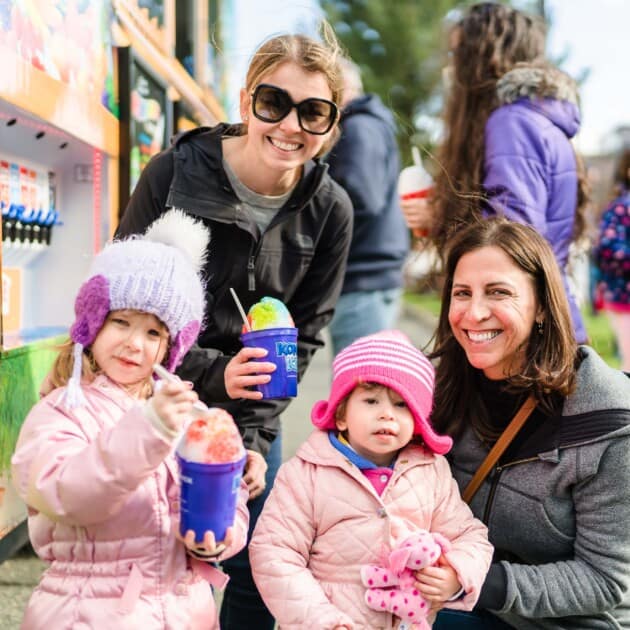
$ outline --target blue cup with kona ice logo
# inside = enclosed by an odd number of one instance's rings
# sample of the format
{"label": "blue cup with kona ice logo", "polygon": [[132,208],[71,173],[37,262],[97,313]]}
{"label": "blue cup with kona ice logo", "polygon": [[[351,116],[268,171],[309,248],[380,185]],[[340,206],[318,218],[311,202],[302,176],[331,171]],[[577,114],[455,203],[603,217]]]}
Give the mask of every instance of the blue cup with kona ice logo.
{"label": "blue cup with kona ice logo", "polygon": [[200,463],[187,460],[175,453],[179,465],[181,486],[180,493],[180,533],[183,537],[189,529],[195,531],[195,541],[202,541],[206,531],[213,531],[217,542],[224,540],[227,528],[234,524],[239,489],[247,455],[236,461],[223,463]]}
{"label": "blue cup with kona ice logo", "polygon": [[276,366],[276,370],[270,374],[271,380],[267,383],[255,386],[255,389],[263,394],[263,399],[269,399],[293,397],[297,396],[297,378],[298,374],[297,359],[297,328],[292,327],[284,328],[271,328],[242,333],[241,340],[244,346],[265,348],[268,353],[265,357],[256,360],[264,362],[273,362]]}

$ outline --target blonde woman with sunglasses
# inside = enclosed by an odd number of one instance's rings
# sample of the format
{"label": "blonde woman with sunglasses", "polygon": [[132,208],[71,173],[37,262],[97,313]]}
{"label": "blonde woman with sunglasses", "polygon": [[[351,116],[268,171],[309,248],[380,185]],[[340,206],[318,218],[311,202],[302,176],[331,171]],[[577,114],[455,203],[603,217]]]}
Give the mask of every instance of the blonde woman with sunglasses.
{"label": "blonde woman with sunglasses", "polygon": [[[299,330],[298,347],[299,377],[304,372],[315,351],[324,345],[320,330],[330,321],[343,281],[352,228],[352,206],[345,192],[327,175],[327,167],[318,160],[336,140],[342,82],[339,64],[340,50],[328,27],[324,29],[323,43],[301,35],[281,35],[265,41],[253,55],[240,96],[241,124],[223,124],[195,129],[176,138],[172,146],[152,159],[144,170],[121,221],[117,236],[139,233],[168,207],[176,207],[208,224],[212,234],[205,271],[207,299],[207,325],[177,373],[185,380],[191,380],[204,403],[225,406],[237,420],[250,456],[245,476],[250,492],[250,522],[253,529],[281,461],[280,413],[286,409],[289,399],[260,401],[258,394],[247,387],[266,378],[264,364],[250,360],[262,356],[260,349],[241,350],[243,361],[238,368],[242,384],[236,400],[228,401],[223,374],[229,359],[240,350],[241,319],[228,289],[233,287],[246,309],[266,295],[284,300]],[[255,589],[246,549],[223,566],[231,578],[223,598],[221,629],[273,628],[274,622]]]}

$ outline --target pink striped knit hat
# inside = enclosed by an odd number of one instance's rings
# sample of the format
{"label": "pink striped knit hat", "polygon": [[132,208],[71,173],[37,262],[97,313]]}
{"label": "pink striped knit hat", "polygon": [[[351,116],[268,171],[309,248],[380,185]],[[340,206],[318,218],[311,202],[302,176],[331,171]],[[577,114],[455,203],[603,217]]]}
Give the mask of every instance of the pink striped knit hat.
{"label": "pink striped knit hat", "polygon": [[385,331],[380,333],[360,338],[344,349],[337,355],[333,363],[333,380],[328,401],[319,401],[312,407],[311,420],[316,427],[327,430],[336,428],[334,415],[338,405],[360,383],[373,382],[390,388],[398,393],[406,402],[413,415],[415,423],[414,434],[421,436],[426,446],[435,453],[446,454],[452,446],[452,438],[438,435],[430,424],[429,419],[432,408],[434,387],[434,368],[425,355],[415,348],[404,334],[398,331]]}

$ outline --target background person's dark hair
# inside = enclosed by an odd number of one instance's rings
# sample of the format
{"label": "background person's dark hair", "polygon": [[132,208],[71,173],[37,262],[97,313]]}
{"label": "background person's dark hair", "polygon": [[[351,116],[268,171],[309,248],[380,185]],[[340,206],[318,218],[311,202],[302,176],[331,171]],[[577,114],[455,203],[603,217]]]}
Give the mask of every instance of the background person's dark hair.
{"label": "background person's dark hair", "polygon": [[[453,25],[449,37],[449,45],[452,58],[452,79],[444,111],[445,137],[438,152],[438,165],[433,198],[437,221],[433,236],[439,251],[443,251],[450,234],[473,216],[479,217],[484,194],[482,188],[485,150],[484,133],[486,123],[492,111],[498,107],[497,86],[498,79],[521,63],[544,63],[547,26],[543,19],[498,3],[485,2],[471,6],[460,20]],[[578,193],[574,235],[577,240],[583,233],[585,228],[584,216],[589,197],[586,169],[577,155]]]}
{"label": "background person's dark hair", "polygon": [[461,256],[485,247],[498,247],[521,269],[533,279],[537,298],[544,315],[543,332],[539,333],[536,326],[532,328],[526,351],[525,365],[519,373],[507,379],[511,391],[533,393],[543,411],[550,414],[558,412],[561,399],[573,390],[575,378],[577,346],[573,333],[569,308],[560,273],[553,253],[547,241],[529,226],[509,221],[501,217],[476,221],[460,230],[449,244],[447,253],[441,311],[431,358],[439,360],[436,371],[436,396],[432,419],[435,429],[457,437],[466,424],[472,424],[477,433],[487,439],[497,439],[487,420],[487,413],[477,393],[475,383],[475,369],[469,363],[465,353],[453,335],[448,319],[454,273]]}

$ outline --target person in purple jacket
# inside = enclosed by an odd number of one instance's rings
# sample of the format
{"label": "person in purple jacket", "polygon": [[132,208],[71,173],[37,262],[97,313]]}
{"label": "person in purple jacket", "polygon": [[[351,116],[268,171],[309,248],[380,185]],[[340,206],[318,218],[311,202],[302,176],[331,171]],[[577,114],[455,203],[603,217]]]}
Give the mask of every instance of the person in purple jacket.
{"label": "person in purple jacket", "polygon": [[453,231],[477,218],[500,214],[512,220],[531,225],[548,240],[559,264],[569,299],[574,330],[578,342],[586,342],[587,336],[578,307],[567,280],[570,244],[581,237],[585,229],[584,212],[588,200],[585,170],[570,141],[581,126],[577,87],[574,80],[550,64],[544,57],[546,30],[544,21],[502,4],[485,2],[471,6],[452,28],[449,39],[450,64],[445,71],[450,83],[444,115],[445,134],[438,156],[439,168],[431,201],[414,200],[401,203],[409,227],[429,229],[440,253]]}

